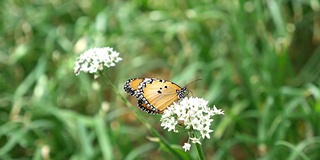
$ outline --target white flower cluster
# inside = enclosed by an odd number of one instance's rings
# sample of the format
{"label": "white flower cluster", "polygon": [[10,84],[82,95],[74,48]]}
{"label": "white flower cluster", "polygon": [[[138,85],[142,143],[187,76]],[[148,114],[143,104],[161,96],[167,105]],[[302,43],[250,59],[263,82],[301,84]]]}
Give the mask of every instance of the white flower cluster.
{"label": "white flower cluster", "polygon": [[120,58],[119,56],[119,52],[114,51],[113,48],[109,47],[104,47],[102,48],[92,48],[88,50],[82,54],[78,57],[75,63],[74,72],[78,76],[80,72],[91,73],[96,74],[99,70],[103,70],[104,66],[108,68],[114,66],[118,62],[122,60],[121,56]]}
{"label": "white flower cluster", "polygon": [[[177,127],[178,125],[189,131],[190,135],[189,139],[193,143],[197,143],[201,145],[200,138],[204,139],[206,138],[210,139],[210,133],[214,131],[210,129],[211,123],[213,120],[211,117],[215,115],[224,115],[224,111],[220,109],[217,109],[214,105],[212,109],[208,107],[208,101],[201,98],[193,97],[189,97],[191,98],[186,97],[179,102],[172,105],[167,108],[164,112],[161,118],[161,125],[164,129],[168,129],[170,131],[178,132]],[[185,143],[183,147],[185,151],[190,150],[191,145],[189,143]]]}

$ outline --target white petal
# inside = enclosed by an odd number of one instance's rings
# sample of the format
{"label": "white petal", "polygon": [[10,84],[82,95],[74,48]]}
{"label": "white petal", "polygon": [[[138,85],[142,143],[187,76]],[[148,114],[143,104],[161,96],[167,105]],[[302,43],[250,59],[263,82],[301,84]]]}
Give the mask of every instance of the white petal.
{"label": "white petal", "polygon": [[182,147],[185,151],[185,152],[189,150],[190,150],[191,146],[192,145],[188,143],[184,143],[184,146]]}

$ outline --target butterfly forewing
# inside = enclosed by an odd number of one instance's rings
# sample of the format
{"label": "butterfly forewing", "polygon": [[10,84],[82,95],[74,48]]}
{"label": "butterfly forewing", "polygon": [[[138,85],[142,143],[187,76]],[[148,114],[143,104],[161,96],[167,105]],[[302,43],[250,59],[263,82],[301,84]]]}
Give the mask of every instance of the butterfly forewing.
{"label": "butterfly forewing", "polygon": [[173,83],[168,81],[153,81],[152,83],[148,84],[147,83],[145,88],[143,88],[144,97],[148,100],[149,103],[159,110],[162,111],[170,105],[175,101],[178,100],[177,91],[181,89],[180,87]]}
{"label": "butterfly forewing", "polygon": [[142,81],[144,79],[133,79],[132,81],[131,79],[130,85],[133,90],[137,90],[139,85]]}
{"label": "butterfly forewing", "polygon": [[135,78],[127,80],[124,86],[124,90],[128,93],[133,96],[136,96],[137,98],[137,94],[136,93],[140,84],[143,80],[144,79],[138,78]]}

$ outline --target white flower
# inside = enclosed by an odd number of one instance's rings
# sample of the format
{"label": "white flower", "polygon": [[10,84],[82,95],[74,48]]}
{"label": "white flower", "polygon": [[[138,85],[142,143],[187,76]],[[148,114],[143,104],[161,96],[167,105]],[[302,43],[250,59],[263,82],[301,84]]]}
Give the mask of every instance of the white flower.
{"label": "white flower", "polygon": [[74,72],[77,75],[79,75],[81,71],[87,73],[97,74],[99,70],[103,70],[104,66],[108,68],[113,66],[117,63],[123,59],[119,56],[119,52],[114,51],[113,48],[109,47],[104,47],[102,48],[92,48],[88,50],[82,54],[78,57],[75,63]]}
{"label": "white flower", "polygon": [[184,146],[182,147],[185,151],[185,152],[189,150],[190,150],[191,146],[192,145],[188,143],[184,143]]}
{"label": "white flower", "polygon": [[207,137],[209,140],[210,138],[210,133],[214,131],[210,129],[208,125],[207,127],[202,128],[200,131],[200,133],[203,139],[205,139]]}
{"label": "white flower", "polygon": [[201,138],[191,137],[190,138],[190,139],[192,143],[196,143],[201,144],[200,139]]}
{"label": "white flower", "polygon": [[224,111],[220,109],[217,109],[215,105],[213,106],[213,110],[211,110],[211,114],[215,115],[216,114],[224,115]]}
{"label": "white flower", "polygon": [[164,129],[168,128],[169,133],[172,129],[174,132],[178,132],[175,130],[176,124],[177,126],[178,121],[175,120],[174,117],[170,117],[164,120],[165,122],[166,123],[161,123],[161,126],[165,127],[164,128]]}
{"label": "white flower", "polygon": [[200,130],[197,128],[201,127],[202,123],[199,119],[196,118],[191,122],[193,129]]}
{"label": "white flower", "polygon": [[[191,98],[186,97],[179,102],[174,104],[170,106],[165,110],[163,115],[161,118],[161,126],[169,131],[173,130],[173,131],[177,132],[176,128],[179,124],[181,126],[190,133],[192,130],[193,135],[200,135],[199,139],[195,137],[190,137],[191,142],[201,144],[200,138],[204,139],[206,138],[210,139],[210,133],[214,131],[210,129],[211,124],[213,121],[212,116],[219,114],[224,114],[222,109],[218,109],[214,106],[213,108],[208,107],[208,101],[201,98],[193,97],[189,97]],[[185,151],[190,149],[186,143],[185,143],[184,147]]]}

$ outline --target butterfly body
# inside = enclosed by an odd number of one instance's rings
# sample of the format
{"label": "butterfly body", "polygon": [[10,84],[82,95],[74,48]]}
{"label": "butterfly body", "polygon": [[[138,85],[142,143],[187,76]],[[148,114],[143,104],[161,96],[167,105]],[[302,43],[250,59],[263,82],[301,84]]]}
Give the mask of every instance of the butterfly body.
{"label": "butterfly body", "polygon": [[125,91],[138,99],[138,107],[150,114],[160,114],[169,106],[174,102],[183,98],[187,95],[187,91],[186,87],[181,87],[174,83],[170,81],[160,79],[152,78],[134,78],[126,81],[124,88]]}

